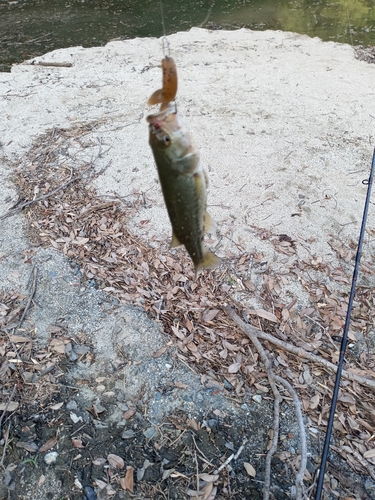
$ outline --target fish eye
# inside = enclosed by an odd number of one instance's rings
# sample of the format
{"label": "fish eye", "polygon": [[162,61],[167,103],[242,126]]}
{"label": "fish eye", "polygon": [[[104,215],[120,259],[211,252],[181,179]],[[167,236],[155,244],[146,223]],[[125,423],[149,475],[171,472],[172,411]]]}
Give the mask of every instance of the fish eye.
{"label": "fish eye", "polygon": [[170,142],[170,137],[167,135],[166,134],[163,138],[164,144],[167,146],[169,146]]}

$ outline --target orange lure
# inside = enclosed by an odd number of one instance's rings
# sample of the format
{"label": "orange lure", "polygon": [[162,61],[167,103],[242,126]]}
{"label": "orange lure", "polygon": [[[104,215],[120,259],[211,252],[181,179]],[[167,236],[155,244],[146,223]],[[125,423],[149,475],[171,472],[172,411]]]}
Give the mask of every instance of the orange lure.
{"label": "orange lure", "polygon": [[177,92],[177,83],[178,83],[176,66],[174,60],[170,56],[166,56],[162,61],[162,66],[163,78],[162,82],[163,86],[162,88],[154,92],[149,99],[147,104],[150,105],[161,104],[160,111],[164,110],[168,105],[172,101],[175,99]]}

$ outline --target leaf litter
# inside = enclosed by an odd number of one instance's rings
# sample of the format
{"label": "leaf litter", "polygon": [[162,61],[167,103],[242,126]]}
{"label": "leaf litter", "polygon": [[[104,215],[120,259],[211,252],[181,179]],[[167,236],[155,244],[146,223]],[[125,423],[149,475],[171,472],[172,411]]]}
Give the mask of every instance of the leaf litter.
{"label": "leaf litter", "polygon": [[[304,351],[311,352],[333,363],[337,363],[356,248],[356,242],[343,242],[333,235],[329,243],[336,257],[329,263],[314,254],[307,259],[298,259],[298,244],[287,235],[272,234],[262,228],[254,228],[257,236],[270,241],[276,252],[287,256],[283,269],[275,270],[264,264],[265,255],[242,252],[235,254],[225,251],[224,266],[211,272],[204,272],[196,280],[190,260],[182,249],[169,250],[169,241],[162,235],[152,236],[148,242],[128,229],[129,223],[140,207],[150,202],[145,193],[134,193],[126,199],[115,193],[102,198],[89,183],[104,172],[96,167],[95,161],[103,155],[101,141],[93,139],[92,133],[101,125],[97,123],[70,129],[54,129],[38,139],[15,172],[15,181],[24,207],[29,238],[36,244],[55,248],[75,263],[77,278],[114,295],[119,301],[140,306],[171,335],[171,343],[154,352],[154,357],[160,356],[173,344],[178,350],[177,357],[202,375],[202,384],[223,391],[240,401],[245,394],[266,396],[269,391],[267,377],[258,355],[244,334],[223,311],[222,305],[230,304],[246,322],[301,349],[299,357],[265,342],[275,373],[286,377],[297,391],[302,402],[306,425],[313,442],[325,433],[333,387],[332,371],[321,365],[304,361]],[[8,394],[13,383],[21,381],[33,390],[12,401],[7,412],[46,401],[52,409],[59,411],[58,393],[57,383],[62,374],[61,361],[73,346],[62,325],[54,326],[54,337],[47,348],[39,350],[35,344],[35,333],[16,329],[27,304],[27,297],[16,292],[2,291],[0,295],[0,346],[3,395]],[[337,411],[332,449],[345,460],[356,473],[374,476],[375,455],[373,438],[375,427],[373,393],[356,381],[342,380]],[[360,269],[362,278],[358,285],[349,333],[350,343],[346,358],[346,371],[366,378],[373,378],[375,369],[374,304],[374,255],[364,255]],[[116,494],[116,484],[123,490],[134,491],[134,469],[116,454],[109,454],[105,460],[114,472],[106,481],[95,481],[106,499]],[[225,491],[225,480],[211,479],[200,469],[196,487],[185,490],[191,498],[216,499],[218,484]],[[50,436],[39,449],[39,453],[51,449],[58,443],[58,436]],[[19,447],[31,452],[39,448],[30,437]],[[78,452],[85,447],[85,440],[78,436],[71,441]],[[245,459],[243,466],[252,478],[256,475],[256,468]],[[283,452],[278,455],[294,468],[293,457]],[[292,297],[289,287],[290,282],[298,283],[299,293]],[[187,431],[184,419],[179,418],[178,436]],[[169,477],[181,481],[184,477],[174,468]],[[125,411],[124,418],[132,420],[136,410]],[[328,491],[335,491],[337,481],[325,486]],[[306,470],[305,481],[312,482],[312,476]],[[80,355],[89,359],[89,349]],[[89,411],[98,417],[99,412],[94,408]],[[0,408],[4,412],[5,402]]]}

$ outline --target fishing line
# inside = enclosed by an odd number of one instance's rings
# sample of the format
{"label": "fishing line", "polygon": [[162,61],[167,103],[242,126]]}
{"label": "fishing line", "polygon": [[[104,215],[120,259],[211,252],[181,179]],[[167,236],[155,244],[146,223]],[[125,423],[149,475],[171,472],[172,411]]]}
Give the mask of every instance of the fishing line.
{"label": "fishing line", "polygon": [[356,284],[361,256],[361,253],[370,201],[371,191],[373,181],[375,166],[375,148],[374,150],[369,179],[363,180],[362,183],[367,186],[367,192],[357,250],[349,300],[343,335],[340,348],[340,355],[337,370],[329,417],[319,472],[319,476],[315,496],[315,500],[320,500],[322,492],[324,477],[328,455],[334,419],[338,396],[343,364],[348,338],[348,334],[352,307],[354,299]]}
{"label": "fishing line", "polygon": [[160,0],[160,4],[161,18],[163,30],[162,46],[163,52],[164,57],[170,57],[170,48],[168,40],[166,36],[165,24],[164,17],[163,9],[162,0]]}

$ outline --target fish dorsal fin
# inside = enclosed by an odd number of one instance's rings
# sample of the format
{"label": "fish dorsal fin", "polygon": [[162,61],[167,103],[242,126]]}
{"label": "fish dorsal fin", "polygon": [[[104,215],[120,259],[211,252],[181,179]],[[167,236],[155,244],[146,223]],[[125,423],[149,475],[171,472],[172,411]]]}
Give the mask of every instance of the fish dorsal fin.
{"label": "fish dorsal fin", "polygon": [[204,228],[205,232],[214,232],[216,229],[216,224],[215,222],[208,212],[206,210],[205,217]]}
{"label": "fish dorsal fin", "polygon": [[182,245],[182,244],[178,239],[173,230],[172,234],[172,238],[170,246],[170,248],[174,248]]}

